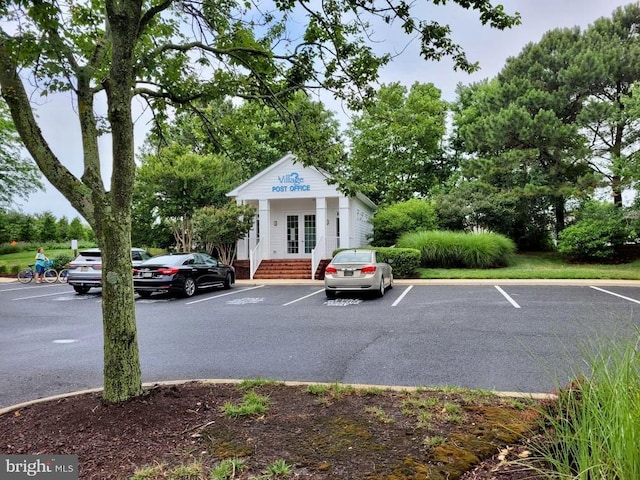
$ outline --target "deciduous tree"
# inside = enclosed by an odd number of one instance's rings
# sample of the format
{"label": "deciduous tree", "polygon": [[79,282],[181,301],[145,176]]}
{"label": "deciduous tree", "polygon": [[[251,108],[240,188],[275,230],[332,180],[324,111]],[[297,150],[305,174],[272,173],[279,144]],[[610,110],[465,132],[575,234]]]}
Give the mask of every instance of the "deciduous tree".
{"label": "deciduous tree", "polygon": [[171,227],[177,250],[186,252],[191,251],[194,245],[193,216],[196,210],[205,206],[223,205],[228,201],[225,194],[235,186],[241,170],[238,166],[220,155],[201,155],[193,153],[185,146],[173,144],[161,150],[157,155],[144,155],[137,177],[137,183],[143,203],[152,214],[153,223],[159,220]]}
{"label": "deciduous tree", "polygon": [[432,187],[445,179],[451,174],[453,167],[445,158],[441,149],[445,126],[447,106],[440,96],[440,91],[431,84],[414,84],[409,90],[398,83],[382,86],[367,109],[354,118],[347,132],[351,142],[351,150],[347,161],[338,175],[339,181],[349,191],[359,191],[370,197],[374,202],[382,204],[408,200],[416,195],[426,195]]}
{"label": "deciduous tree", "polygon": [[[142,392],[130,257],[131,239],[131,206],[136,170],[134,140],[134,98],[151,107],[156,123],[161,126],[171,113],[170,105],[183,105],[201,97],[216,102],[233,97],[257,99],[277,105],[294,92],[311,85],[326,88],[355,108],[371,91],[380,66],[390,62],[390,51],[376,54],[365,39],[373,34],[368,27],[372,21],[398,24],[403,33],[419,40],[422,57],[436,59],[450,55],[458,68],[472,70],[476,66],[467,59],[461,47],[451,40],[449,27],[417,17],[416,4],[392,0],[386,3],[334,0],[326,2],[276,1],[269,10],[251,2],[172,0],[61,0],[54,2],[15,0],[0,3],[0,88],[21,139],[42,172],[92,226],[103,253],[104,401],[119,402]],[[73,98],[82,140],[83,170],[79,177],[53,152],[38,123],[32,85],[42,94],[51,95],[60,92]],[[499,28],[509,27],[520,20],[487,0],[454,0],[458,5],[475,10],[483,23]],[[99,140],[103,134],[110,134],[112,173],[107,186],[102,179]]]}
{"label": "deciduous tree", "polygon": [[251,205],[237,205],[234,201],[220,207],[206,206],[196,211],[194,215],[194,234],[197,242],[205,246],[207,252],[213,254],[217,252],[221,261],[228,264],[232,264],[236,251],[237,241],[245,237],[253,226],[256,213],[255,207]]}
{"label": "deciduous tree", "polygon": [[29,159],[23,158],[21,154],[21,143],[12,120],[10,119],[9,112],[4,102],[0,102],[0,207],[10,205],[18,198],[25,198],[34,191],[42,188],[39,171],[34,163]]}

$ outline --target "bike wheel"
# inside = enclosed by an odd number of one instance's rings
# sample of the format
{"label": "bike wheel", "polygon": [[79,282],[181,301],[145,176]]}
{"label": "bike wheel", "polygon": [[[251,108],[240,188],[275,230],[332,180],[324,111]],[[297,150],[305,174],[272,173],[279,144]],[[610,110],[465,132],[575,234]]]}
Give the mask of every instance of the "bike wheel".
{"label": "bike wheel", "polygon": [[31,269],[24,269],[20,271],[19,272],[17,277],[19,282],[25,284],[30,282],[33,280],[35,272]]}
{"label": "bike wheel", "polygon": [[57,281],[58,279],[58,273],[56,270],[52,269],[46,269],[44,273],[43,278],[46,283],[53,283]]}
{"label": "bike wheel", "polygon": [[68,269],[64,268],[58,274],[58,281],[61,283],[67,283],[68,271]]}

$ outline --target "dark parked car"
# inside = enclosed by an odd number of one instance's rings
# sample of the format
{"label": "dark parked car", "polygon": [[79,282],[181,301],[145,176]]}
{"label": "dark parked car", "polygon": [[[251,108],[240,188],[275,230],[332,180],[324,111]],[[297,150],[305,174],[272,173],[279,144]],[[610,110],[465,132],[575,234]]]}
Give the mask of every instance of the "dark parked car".
{"label": "dark parked car", "polygon": [[[87,293],[92,287],[97,288],[101,287],[102,277],[102,265],[101,250],[96,248],[81,251],[78,256],[70,264],[68,268],[67,283],[72,286],[77,293]],[[131,252],[132,262],[132,266],[136,266],[152,256],[145,250],[140,248],[132,248]]]}
{"label": "dark parked car", "polygon": [[153,257],[143,262],[133,270],[134,289],[141,297],[146,298],[156,291],[177,293],[183,296],[192,297],[198,290],[220,286],[228,290],[235,281],[235,272],[233,267],[220,262],[207,254],[199,253],[177,253]]}

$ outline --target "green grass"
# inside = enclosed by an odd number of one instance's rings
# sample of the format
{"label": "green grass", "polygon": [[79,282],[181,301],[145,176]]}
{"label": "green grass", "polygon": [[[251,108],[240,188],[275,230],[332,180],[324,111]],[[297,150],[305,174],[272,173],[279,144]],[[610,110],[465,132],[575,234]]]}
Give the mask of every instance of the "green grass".
{"label": "green grass", "polygon": [[[15,253],[0,255],[0,264],[4,264],[9,268],[14,265],[18,265],[20,269],[29,267],[27,266],[35,263],[35,256],[37,248],[36,249],[23,251]],[[70,248],[64,248],[59,245],[50,249],[44,244],[45,251],[44,252],[47,257],[52,260],[59,256],[63,255],[75,259],[73,250]],[[89,246],[81,245],[80,249],[93,248]]]}
{"label": "green grass", "polygon": [[427,279],[605,279],[628,280],[640,280],[640,260],[624,264],[577,264],[567,263],[558,253],[537,253],[533,254],[516,254],[508,267],[492,269],[432,268],[418,268],[418,278]]}
{"label": "green grass", "polygon": [[637,347],[640,342],[639,336],[636,341],[612,341],[595,354],[589,354],[584,357],[592,372],[588,378],[580,377],[568,388],[560,391],[557,402],[547,415],[547,434],[536,449],[550,467],[539,472],[548,478],[595,479],[640,479],[640,380],[640,352]]}
{"label": "green grass", "polygon": [[231,402],[227,402],[221,407],[223,412],[228,416],[235,418],[262,414],[268,412],[269,401],[269,397],[267,396],[260,395],[254,391],[250,391],[243,396],[243,401],[239,403],[235,404]]}

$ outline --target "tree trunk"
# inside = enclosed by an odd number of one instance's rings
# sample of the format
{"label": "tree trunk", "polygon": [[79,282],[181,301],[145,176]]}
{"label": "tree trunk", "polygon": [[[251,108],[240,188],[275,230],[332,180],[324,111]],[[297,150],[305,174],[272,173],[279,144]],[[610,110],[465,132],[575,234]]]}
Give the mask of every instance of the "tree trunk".
{"label": "tree trunk", "polygon": [[131,261],[131,207],[135,175],[134,127],[131,107],[135,82],[134,72],[135,46],[139,31],[141,8],[140,0],[127,2],[107,1],[107,15],[112,34],[112,58],[109,77],[103,84],[108,98],[108,115],[112,136],[113,170],[108,201],[96,208],[96,218],[100,228],[98,236],[103,252],[103,284],[102,295],[104,334],[104,386],[103,399],[109,403],[119,402],[138,395],[142,392]]}
{"label": "tree trunk", "polygon": [[564,196],[558,196],[560,197],[555,197],[554,202],[555,224],[555,229],[556,239],[559,238],[559,234],[565,227],[565,200]]}

